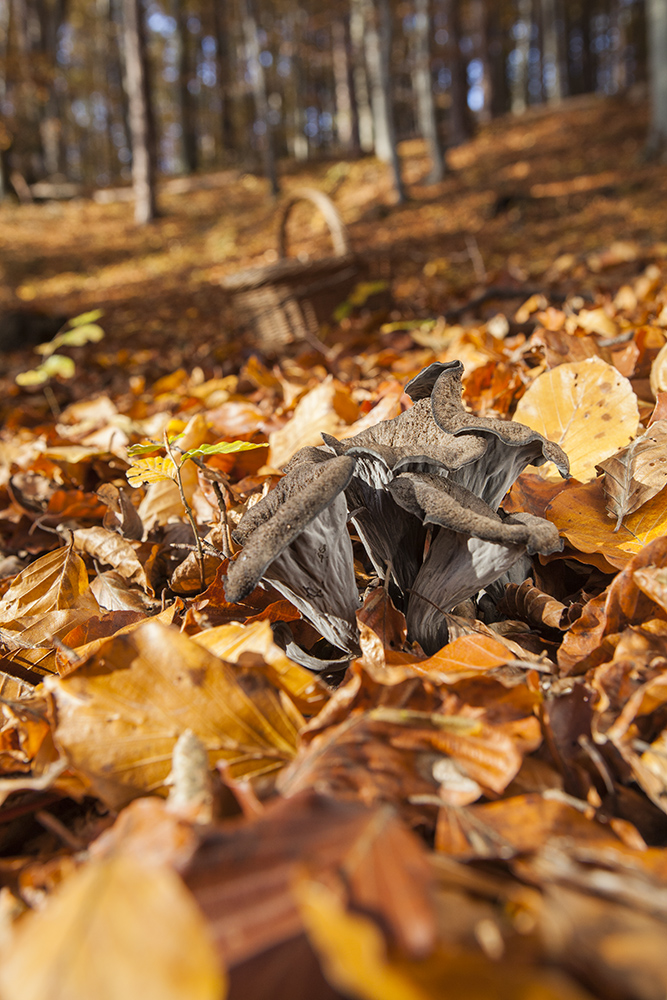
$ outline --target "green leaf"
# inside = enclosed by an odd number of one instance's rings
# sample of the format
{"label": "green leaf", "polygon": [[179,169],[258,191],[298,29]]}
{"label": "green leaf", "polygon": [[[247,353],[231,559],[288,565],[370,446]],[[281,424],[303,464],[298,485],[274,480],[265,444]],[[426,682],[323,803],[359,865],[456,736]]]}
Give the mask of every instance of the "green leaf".
{"label": "green leaf", "polygon": [[81,346],[90,342],[95,343],[100,341],[104,338],[105,334],[102,328],[98,325],[90,322],[89,324],[81,325],[71,330],[58,334],[57,339],[61,344],[71,346]]}
{"label": "green leaf", "polygon": [[79,327],[94,323],[103,316],[103,310],[97,309],[85,313],[69,320],[70,327]]}
{"label": "green leaf", "polygon": [[188,451],[183,454],[183,460],[214,454],[226,454],[267,447],[267,443],[253,443],[239,440],[231,442],[222,441],[215,444],[204,444]]}
{"label": "green leaf", "polygon": [[36,346],[35,351],[39,354],[46,357],[53,355],[54,351],[63,346],[82,346],[89,342],[98,342],[104,338],[105,334],[101,327],[96,324],[87,324],[78,327],[72,330],[65,331],[57,334],[52,340]]}
{"label": "green leaf", "polygon": [[53,354],[43,361],[37,368],[18,374],[15,380],[18,385],[25,386],[44,384],[50,377],[58,376],[64,379],[70,379],[75,373],[75,365],[72,359],[63,355]]}
{"label": "green leaf", "polygon": [[130,446],[127,450],[128,456],[132,458],[139,456],[157,453],[163,449],[163,445],[156,442],[148,442]]}

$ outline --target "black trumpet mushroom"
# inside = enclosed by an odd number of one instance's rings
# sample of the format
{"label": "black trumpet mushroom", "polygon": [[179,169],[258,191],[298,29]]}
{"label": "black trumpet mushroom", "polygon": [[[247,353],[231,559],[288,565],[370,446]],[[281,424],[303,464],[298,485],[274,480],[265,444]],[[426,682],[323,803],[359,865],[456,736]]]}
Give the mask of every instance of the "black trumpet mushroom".
{"label": "black trumpet mushroom", "polygon": [[[494,583],[518,561],[536,553],[548,554],[563,548],[556,527],[546,520],[529,514],[506,515],[497,508],[508,489],[525,467],[553,461],[564,478],[570,473],[567,455],[555,444],[519,422],[477,416],[465,410],[462,402],[462,362],[432,363],[408,383],[405,390],[415,403],[410,409],[341,442],[325,433],[323,446],[303,448],[290,461],[278,486],[244,515],[232,536],[244,548],[229,568],[225,591],[229,602],[242,600],[264,579],[286,596],[335,648],[352,657],[359,651],[355,611],[360,606],[347,521],[351,519],[378,575],[391,584],[407,618],[408,635],[431,654],[447,642],[447,613],[462,601]],[[313,670],[318,662],[306,653],[300,660]]]}

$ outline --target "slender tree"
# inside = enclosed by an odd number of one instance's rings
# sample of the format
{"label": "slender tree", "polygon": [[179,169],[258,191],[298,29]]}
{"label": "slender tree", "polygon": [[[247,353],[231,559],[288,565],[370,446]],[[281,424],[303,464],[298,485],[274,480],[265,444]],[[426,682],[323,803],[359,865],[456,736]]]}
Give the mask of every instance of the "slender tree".
{"label": "slender tree", "polygon": [[647,0],[647,16],[649,67],[650,109],[650,122],[647,149],[648,155],[665,157],[667,153],[667,0]]}
{"label": "slender tree", "polygon": [[366,27],[365,38],[365,49],[371,92],[376,155],[391,166],[394,188],[398,202],[402,203],[406,199],[401,178],[391,93],[390,57],[391,49],[392,27],[391,11],[387,0],[365,0]]}
{"label": "slender tree", "polygon": [[258,129],[265,174],[269,183],[272,194],[276,195],[279,191],[271,126],[268,113],[269,109],[264,68],[260,59],[260,47],[257,22],[251,0],[241,0],[243,27],[246,50],[247,67],[255,103],[256,119],[255,124]]}
{"label": "slender tree", "polygon": [[335,88],[336,120],[336,128],[338,140],[342,149],[352,153],[357,152],[360,146],[358,117],[353,86],[353,78],[350,51],[349,20],[338,17],[332,24],[332,60]]}
{"label": "slender tree", "polygon": [[196,59],[194,55],[194,45],[188,25],[188,13],[184,0],[175,0],[174,11],[178,27],[179,60],[178,85],[181,116],[181,152],[184,170],[186,174],[194,173],[198,166],[198,141],[197,102],[193,89],[196,78]]}
{"label": "slender tree", "polygon": [[139,224],[144,224],[152,220],[157,215],[155,190],[156,164],[155,132],[151,101],[142,4],[140,0],[123,0],[125,73],[124,80],[129,102],[129,119],[132,148],[132,173],[135,201],[135,221]]}
{"label": "slender tree", "polygon": [[429,0],[415,0],[414,61],[413,84],[416,98],[419,129],[427,144],[431,161],[430,182],[435,183],[441,181],[445,173],[445,160],[439,135],[433,89],[430,42],[432,30],[431,10]]}
{"label": "slender tree", "polygon": [[471,132],[468,115],[467,96],[467,82],[466,65],[462,54],[460,45],[462,32],[461,25],[461,0],[447,0],[448,48],[448,55],[451,78],[451,99],[449,129],[451,145],[457,145],[469,138]]}

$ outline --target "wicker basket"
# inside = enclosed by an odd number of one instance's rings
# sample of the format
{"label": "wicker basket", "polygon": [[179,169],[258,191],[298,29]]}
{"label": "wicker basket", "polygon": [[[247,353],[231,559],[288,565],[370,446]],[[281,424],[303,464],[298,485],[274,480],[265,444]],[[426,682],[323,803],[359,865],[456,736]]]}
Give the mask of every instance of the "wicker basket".
{"label": "wicker basket", "polygon": [[[254,344],[266,355],[278,353],[288,344],[303,340],[321,349],[323,345],[319,339],[320,326],[330,320],[336,307],[345,300],[363,275],[359,256],[351,251],[347,231],[332,201],[323,193],[314,189],[304,188],[294,193],[281,212],[278,235],[278,251],[281,258],[274,264],[242,271],[223,279],[222,286],[232,295],[232,304],[239,327],[247,333]],[[322,213],[330,231],[334,255],[306,262],[286,257],[286,225],[293,207],[302,200],[310,201]]]}

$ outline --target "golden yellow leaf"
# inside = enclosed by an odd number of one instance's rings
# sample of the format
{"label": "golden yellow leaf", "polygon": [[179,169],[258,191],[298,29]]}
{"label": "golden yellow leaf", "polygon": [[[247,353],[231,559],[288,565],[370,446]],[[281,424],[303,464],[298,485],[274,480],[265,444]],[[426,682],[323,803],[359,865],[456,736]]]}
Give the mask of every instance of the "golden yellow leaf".
{"label": "golden yellow leaf", "polygon": [[274,468],[280,468],[302,447],[309,445],[318,445],[322,443],[322,432],[335,435],[354,421],[358,412],[358,408],[330,375],[326,380],[309,392],[299,401],[292,416],[282,428],[271,433],[269,437],[270,448],[267,464]]}
{"label": "golden yellow leaf", "polygon": [[290,660],[274,642],[272,629],[268,620],[261,620],[247,625],[231,623],[208,629],[192,637],[194,642],[230,663],[246,662],[248,658],[262,664],[267,675],[277,686],[286,691],[299,710],[310,715],[316,714],[329,698],[327,688],[314,674]]}
{"label": "golden yellow leaf", "polygon": [[[538,376],[519,402],[515,414],[516,420],[530,427],[561,446],[569,457],[571,475],[584,483],[596,477],[595,466],[629,443],[638,428],[639,416],[636,396],[629,381],[610,365],[595,356],[580,362],[564,364]],[[547,478],[559,478],[550,462],[544,469]]]}
{"label": "golden yellow leaf", "polygon": [[0,964],[0,986],[3,1000],[170,1000],[222,1000],[226,992],[225,979],[213,949],[203,917],[183,882],[171,869],[143,864],[128,855],[117,855],[104,860],[88,862],[62,883],[42,909],[22,917],[13,937],[5,947]]}
{"label": "golden yellow leaf", "polygon": [[170,771],[174,744],[183,731],[190,728],[208,750],[210,762],[226,759],[234,776],[247,777],[275,772],[295,756],[300,718],[295,709],[286,710],[275,687],[261,673],[253,676],[251,690],[245,691],[237,670],[174,629],[151,620],[131,633],[114,636],[89,660],[65,678],[48,677],[44,683],[55,700],[56,722],[55,738],[77,770],[89,779],[99,796],[116,808],[140,793],[161,790]]}
{"label": "golden yellow leaf", "polygon": [[56,610],[70,609],[89,588],[88,575],[84,563],[71,544],[40,557],[18,575],[0,602],[0,622],[7,623],[17,618],[37,615]]}
{"label": "golden yellow leaf", "polygon": [[433,674],[449,682],[478,675],[502,665],[514,658],[512,652],[499,640],[491,636],[480,634],[478,635],[463,635],[453,640],[429,658],[413,664],[412,669],[419,673]]}
{"label": "golden yellow leaf", "polygon": [[588,333],[596,333],[606,337],[612,338],[618,336],[619,332],[619,328],[615,322],[611,319],[602,307],[585,310],[580,311],[577,317],[577,325]]}
{"label": "golden yellow leaf", "polygon": [[667,533],[667,487],[640,508],[626,517],[618,531],[608,517],[602,479],[590,483],[569,485],[551,501],[546,510],[546,517],[553,522],[571,545],[582,553],[601,553],[611,565],[620,569],[649,542]]}
{"label": "golden yellow leaf", "polygon": [[[319,957],[328,982],[345,995],[362,1000],[496,1000],[590,1000],[589,994],[565,977],[511,958],[492,960],[480,949],[463,948],[459,945],[440,945],[431,956],[423,960],[410,960],[388,951],[383,935],[375,923],[367,917],[347,911],[333,888],[305,877],[297,882],[294,889],[303,922],[310,941]],[[496,931],[502,946],[502,938],[496,924]]]}
{"label": "golden yellow leaf", "polygon": [[126,474],[129,484],[135,488],[145,483],[147,484],[159,482],[166,480],[175,480],[177,475],[177,469],[170,457],[160,455],[134,459]]}

